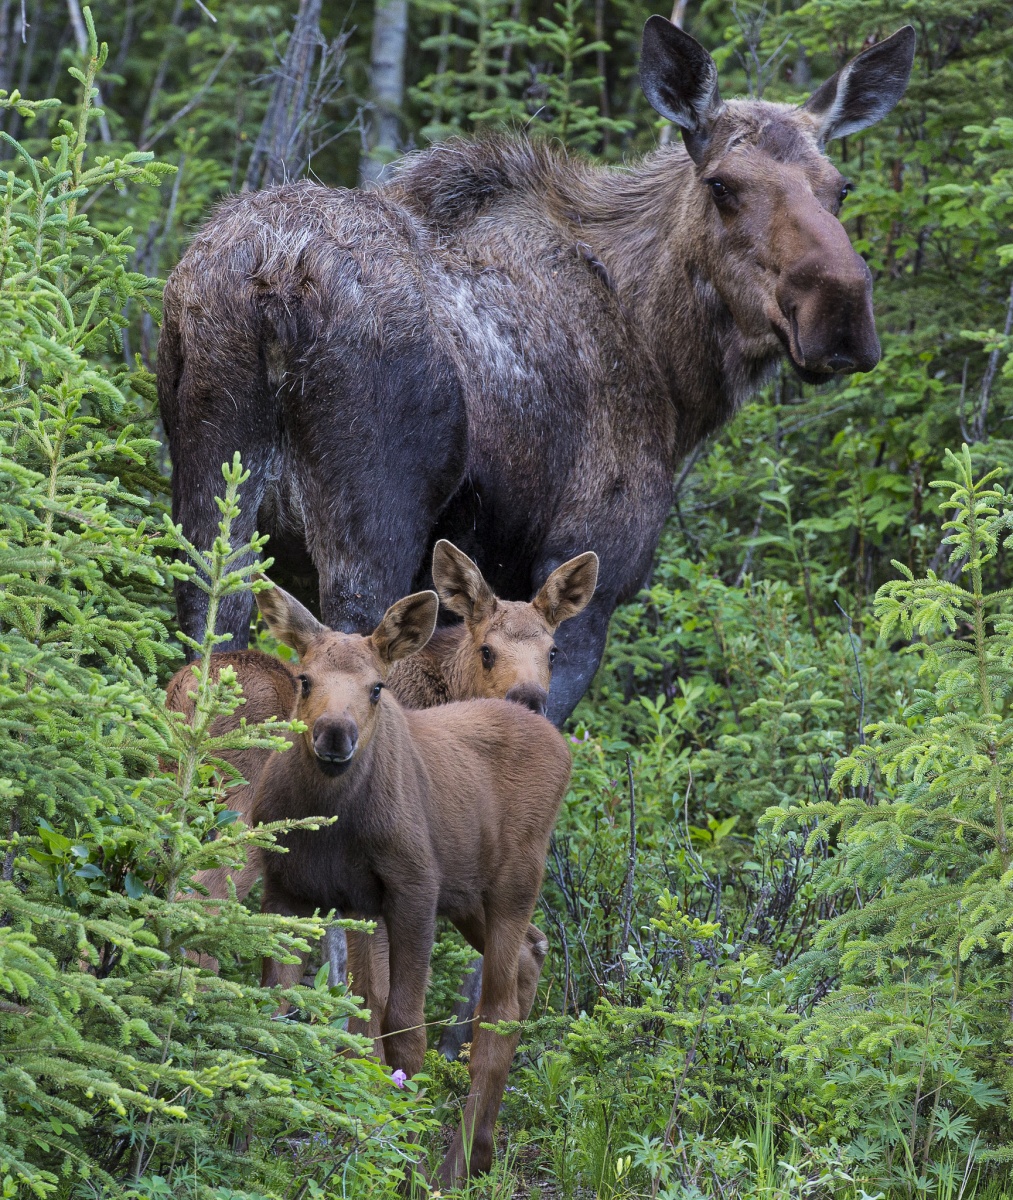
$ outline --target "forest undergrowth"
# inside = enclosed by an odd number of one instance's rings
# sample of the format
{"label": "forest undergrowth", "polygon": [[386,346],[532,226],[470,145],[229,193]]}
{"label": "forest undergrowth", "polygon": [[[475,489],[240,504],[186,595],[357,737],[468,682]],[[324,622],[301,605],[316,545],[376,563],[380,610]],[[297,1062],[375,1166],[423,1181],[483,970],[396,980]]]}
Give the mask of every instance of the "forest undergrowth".
{"label": "forest undergrowth", "polygon": [[[505,1097],[497,1167],[465,1193],[474,1197],[990,1199],[1013,1193],[1013,578],[1013,338],[1013,20],[1004,4],[821,1],[773,6],[705,1],[684,16],[721,64],[723,90],[797,99],[872,36],[914,19],[920,44],[911,92],[888,123],[833,151],[856,184],[846,224],[873,270],[884,359],[874,372],[815,390],[784,374],[684,466],[648,590],[615,615],[604,665],[567,729],[575,774],[550,850],[538,914],[552,947]],[[424,1074],[400,1088],[344,1027],[358,1001],[330,980],[318,946],[326,922],[261,915],[257,896],[213,906],[188,886],[195,872],[271,842],[281,827],[246,831],[229,808],[224,749],[281,743],[277,724],[211,739],[211,719],[241,702],[233,677],[197,674],[194,726],[164,711],[162,687],[183,658],[174,627],[172,578],[202,570],[213,606],[233,590],[259,586],[243,558],[271,546],[230,544],[245,477],[241,462],[226,463],[221,538],[208,554],[189,546],[167,516],[168,485],[152,381],[161,279],[213,199],[252,177],[295,28],[312,4],[210,6],[147,0],[80,11],[84,42],[62,31],[64,6],[35,0],[17,33],[18,5],[0,2],[0,282],[0,1159],[2,1196],[301,1200],[433,1193],[420,1169],[436,1162],[467,1086],[467,1065],[429,1053]],[[637,95],[633,70],[643,4],[421,3],[409,10],[414,46],[400,123],[404,147],[506,121],[614,163],[650,147],[662,131]],[[317,5],[316,79],[298,127],[302,168],[335,185],[356,182],[373,10],[353,10],[338,23]],[[259,986],[260,957],[309,945],[315,970],[291,995],[299,1018],[275,1020],[277,998]],[[471,952],[447,929],[435,949],[427,1012],[435,1042]],[[222,974],[200,972],[187,950],[217,956]]]}

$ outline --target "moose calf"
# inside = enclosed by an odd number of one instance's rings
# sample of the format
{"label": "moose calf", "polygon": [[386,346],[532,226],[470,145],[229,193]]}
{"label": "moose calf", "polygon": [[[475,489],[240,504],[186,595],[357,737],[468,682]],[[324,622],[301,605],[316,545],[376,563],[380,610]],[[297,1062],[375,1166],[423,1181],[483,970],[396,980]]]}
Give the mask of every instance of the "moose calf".
{"label": "moose calf", "polygon": [[[259,608],[273,634],[300,654],[296,716],[308,727],[286,754],[271,756],[259,778],[253,812],[254,821],[337,815],[337,822],[318,831],[297,830],[279,839],[289,853],[263,855],[264,910],[302,916],[332,909],[364,918],[382,917],[388,930],[390,978],[381,1021],[387,1063],[411,1076],[421,1069],[426,1043],[423,1006],[437,915],[448,917],[486,960],[470,1063],[471,1085],[462,1121],[439,1173],[446,1184],[491,1166],[495,1121],[518,1036],[482,1028],[479,1023],[516,1022],[529,1013],[548,943],[530,920],[539,892],[547,845],[570,774],[570,756],[560,735],[544,718],[519,705],[495,699],[453,703],[426,710],[403,709],[384,686],[393,664],[422,648],[433,633],[439,604],[435,592],[418,593],[394,603],[370,636],[332,632],[283,590],[258,593]],[[266,961],[264,986],[295,982],[303,967]]]}
{"label": "moose calf", "polygon": [[[582,553],[554,570],[531,602],[498,600],[474,562],[450,542],[441,539],[433,550],[432,575],[439,598],[447,609],[463,619],[461,624],[437,630],[423,650],[392,665],[385,686],[406,707],[421,708],[467,699],[508,698],[544,714],[556,652],[553,635],[562,623],[579,614],[593,598],[599,561],[593,552]],[[290,719],[295,705],[297,685],[293,672],[279,659],[255,650],[214,653],[213,672],[230,665],[236,672],[246,703],[213,723],[211,732],[215,737],[237,728],[244,718],[250,726],[273,718]],[[230,752],[223,756],[248,782],[229,791],[229,803],[248,823],[255,787],[270,752],[259,748]],[[215,900],[228,898],[230,876],[240,900],[248,894],[261,872],[256,859],[239,869],[222,867],[200,872],[195,879]],[[166,707],[192,718],[194,677],[191,664],[178,670],[166,687]],[[364,978],[362,938],[352,935],[349,940],[355,979]],[[217,971],[215,960],[203,956],[200,965]],[[381,996],[379,960],[372,967]],[[382,947],[382,927],[373,940]],[[376,1036],[375,1020],[369,1030]]]}

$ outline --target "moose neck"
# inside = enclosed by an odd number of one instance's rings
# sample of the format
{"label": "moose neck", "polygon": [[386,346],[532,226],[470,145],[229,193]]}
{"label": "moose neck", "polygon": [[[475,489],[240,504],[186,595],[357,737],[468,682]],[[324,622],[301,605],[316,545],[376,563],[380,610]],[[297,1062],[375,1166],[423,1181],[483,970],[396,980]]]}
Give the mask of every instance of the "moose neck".
{"label": "moose neck", "polygon": [[750,341],[740,332],[714,284],[714,266],[708,259],[708,196],[697,184],[693,163],[681,145],[659,150],[630,170],[592,168],[579,174],[573,196],[566,197],[579,217],[580,235],[599,257],[627,311],[656,360],[680,419],[679,450],[684,453],[721,425],[768,379],[781,355],[769,339]]}

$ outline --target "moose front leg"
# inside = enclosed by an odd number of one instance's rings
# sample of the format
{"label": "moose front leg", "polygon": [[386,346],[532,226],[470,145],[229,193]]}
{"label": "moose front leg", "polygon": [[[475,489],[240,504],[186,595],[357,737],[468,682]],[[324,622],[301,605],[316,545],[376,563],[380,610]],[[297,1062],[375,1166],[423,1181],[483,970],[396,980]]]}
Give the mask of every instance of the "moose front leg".
{"label": "moose front leg", "polygon": [[[265,988],[289,988],[297,984],[302,977],[308,957],[308,952],[300,952],[298,961],[291,963],[281,963],[274,959],[267,958],[263,959],[261,985]],[[266,880],[261,910],[286,916],[309,917],[316,911],[313,905],[307,904],[273,886]],[[278,1010],[279,1015],[286,1013],[290,1006],[288,1000],[282,1000]]]}
{"label": "moose front leg", "polygon": [[605,647],[609,621],[615,606],[614,600],[604,594],[596,593],[593,600],[581,613],[562,624],[555,633],[557,655],[553,672],[546,715],[558,728],[570,716],[589,686],[600,663]]}
{"label": "moose front leg", "polygon": [[356,995],[361,996],[370,1011],[370,1019],[350,1018],[348,1027],[350,1032],[369,1037],[373,1040],[373,1053],[382,1062],[387,1061],[381,1036],[382,1019],[387,1005],[389,990],[389,952],[386,926],[380,919],[372,935],[351,930],[347,932],[348,962],[351,986]]}
{"label": "moose front leg", "polygon": [[389,946],[389,991],[381,1025],[384,1058],[387,1064],[411,1077],[422,1069],[426,1046],[424,1003],[431,954],[435,935],[436,896],[415,894],[393,897],[384,914]]}

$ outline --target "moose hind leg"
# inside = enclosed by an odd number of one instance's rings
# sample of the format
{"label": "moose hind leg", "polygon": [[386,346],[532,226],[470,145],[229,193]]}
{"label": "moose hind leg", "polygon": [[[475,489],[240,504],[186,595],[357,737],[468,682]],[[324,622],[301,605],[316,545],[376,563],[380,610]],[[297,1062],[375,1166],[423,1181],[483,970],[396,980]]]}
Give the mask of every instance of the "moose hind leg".
{"label": "moose hind leg", "polygon": [[515,920],[493,918],[486,924],[482,992],[475,1018],[470,1064],[471,1085],[462,1120],[440,1170],[440,1182],[449,1186],[466,1177],[487,1171],[492,1164],[494,1126],[521,1031],[501,1034],[481,1027],[482,1023],[517,1022],[530,1011],[544,956],[544,935],[534,927]]}
{"label": "moose hind leg", "polygon": [[[221,514],[215,499],[224,495],[226,486],[222,471],[223,464],[230,464],[237,450],[250,477],[240,490],[240,514],[232,523],[231,540],[234,548],[250,540],[257,528],[258,512],[265,493],[271,449],[249,422],[244,422],[234,413],[218,417],[209,399],[207,410],[213,419],[176,421],[168,425],[172,463],[172,519],[181,526],[183,534],[198,550],[207,551],[214,545]],[[249,590],[225,596],[219,605],[215,632],[232,635],[231,641],[216,648],[223,651],[247,648],[254,601]],[[175,584],[178,623],[183,633],[198,643],[205,635],[208,607],[208,595],[194,582],[178,579]],[[187,659],[194,657],[193,647],[187,647]]]}
{"label": "moose hind leg", "polygon": [[309,550],[320,580],[320,617],[329,627],[347,632],[370,633],[391,603],[408,593],[421,566],[437,514],[459,484],[465,465],[467,434],[463,395],[453,365],[439,356],[430,341],[413,342],[395,337],[388,346],[344,347],[334,344],[302,367],[301,377],[313,380],[312,387],[286,400],[286,420],[300,466],[301,498]]}

